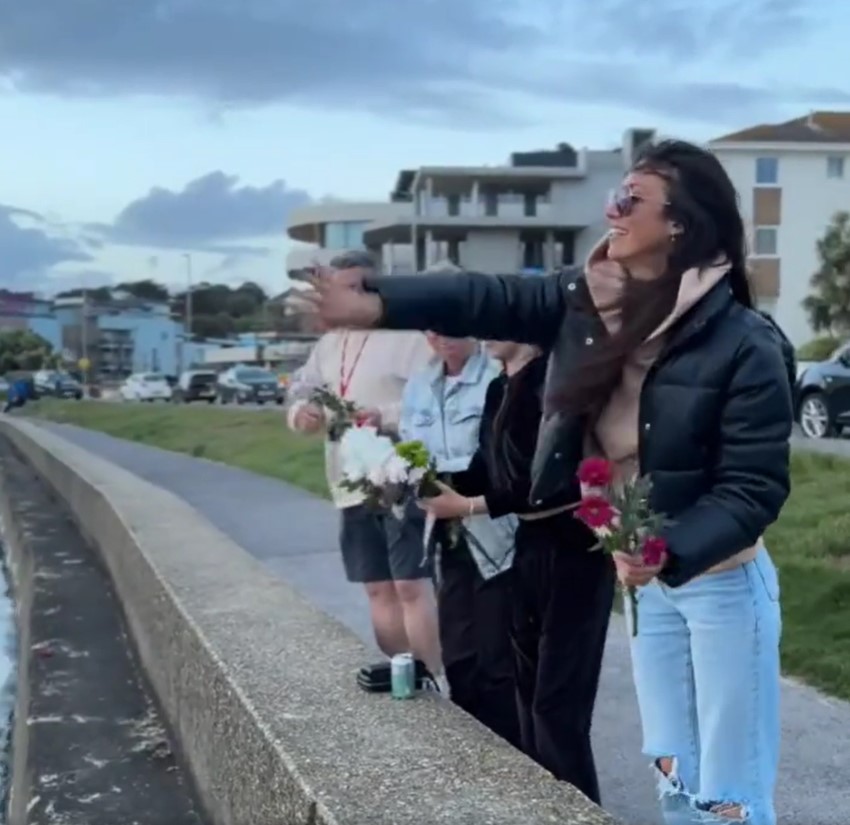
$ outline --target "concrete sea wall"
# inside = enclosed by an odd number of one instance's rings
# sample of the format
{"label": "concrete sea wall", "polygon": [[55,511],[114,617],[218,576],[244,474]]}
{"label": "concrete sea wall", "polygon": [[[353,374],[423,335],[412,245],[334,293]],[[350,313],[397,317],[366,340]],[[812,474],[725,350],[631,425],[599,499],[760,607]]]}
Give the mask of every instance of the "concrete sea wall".
{"label": "concrete sea wall", "polygon": [[356,690],[351,676],[370,654],[352,633],[309,603],[178,498],[26,421],[5,419],[0,429],[69,507],[81,531],[98,550],[114,584],[142,664],[175,735],[209,817],[217,825],[479,825],[567,825],[616,825],[615,821],[566,784],[554,781],[547,773],[449,703],[430,695],[404,703]]}

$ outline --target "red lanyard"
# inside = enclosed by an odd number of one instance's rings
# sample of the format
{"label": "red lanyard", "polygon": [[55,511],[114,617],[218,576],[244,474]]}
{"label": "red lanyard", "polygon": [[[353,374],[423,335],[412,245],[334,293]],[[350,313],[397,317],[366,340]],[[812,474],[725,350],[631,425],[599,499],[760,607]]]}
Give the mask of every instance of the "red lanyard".
{"label": "red lanyard", "polygon": [[346,333],[343,341],[340,365],[340,397],[345,400],[354,374],[369,338],[371,333],[367,333],[362,342],[359,349],[356,354],[350,369],[346,375],[345,371],[349,339],[349,333]]}

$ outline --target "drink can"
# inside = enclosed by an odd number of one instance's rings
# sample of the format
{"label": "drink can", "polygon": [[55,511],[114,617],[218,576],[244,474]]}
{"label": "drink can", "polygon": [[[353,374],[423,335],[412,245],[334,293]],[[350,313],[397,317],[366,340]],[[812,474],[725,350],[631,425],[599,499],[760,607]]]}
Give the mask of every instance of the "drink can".
{"label": "drink can", "polygon": [[394,655],[391,660],[391,694],[394,699],[406,699],[413,698],[415,694],[416,680],[415,662],[412,653]]}

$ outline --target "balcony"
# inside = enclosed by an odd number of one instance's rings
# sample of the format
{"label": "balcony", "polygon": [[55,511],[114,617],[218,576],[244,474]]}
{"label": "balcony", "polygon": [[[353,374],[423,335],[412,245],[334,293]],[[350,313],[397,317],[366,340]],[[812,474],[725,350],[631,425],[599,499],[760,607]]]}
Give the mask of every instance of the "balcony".
{"label": "balcony", "polygon": [[476,198],[472,195],[436,195],[429,197],[423,193],[420,197],[418,214],[419,218],[470,218],[476,220],[489,218],[509,222],[518,221],[522,223],[527,221],[546,220],[553,217],[552,205],[548,196],[523,193],[483,193]]}

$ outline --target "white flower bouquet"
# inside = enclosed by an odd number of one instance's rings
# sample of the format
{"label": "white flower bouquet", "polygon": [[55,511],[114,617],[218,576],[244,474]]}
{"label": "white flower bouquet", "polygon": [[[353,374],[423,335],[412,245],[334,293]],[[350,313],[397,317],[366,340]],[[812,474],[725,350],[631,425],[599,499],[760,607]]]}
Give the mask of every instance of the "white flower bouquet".
{"label": "white flower bouquet", "polygon": [[349,426],[341,436],[340,447],[341,471],[340,488],[365,494],[368,504],[391,511],[397,518],[401,519],[409,502],[413,498],[433,493],[432,488],[436,486],[436,475],[433,460],[422,442],[416,441],[394,443],[390,437],[379,433],[376,428],[369,426]]}

